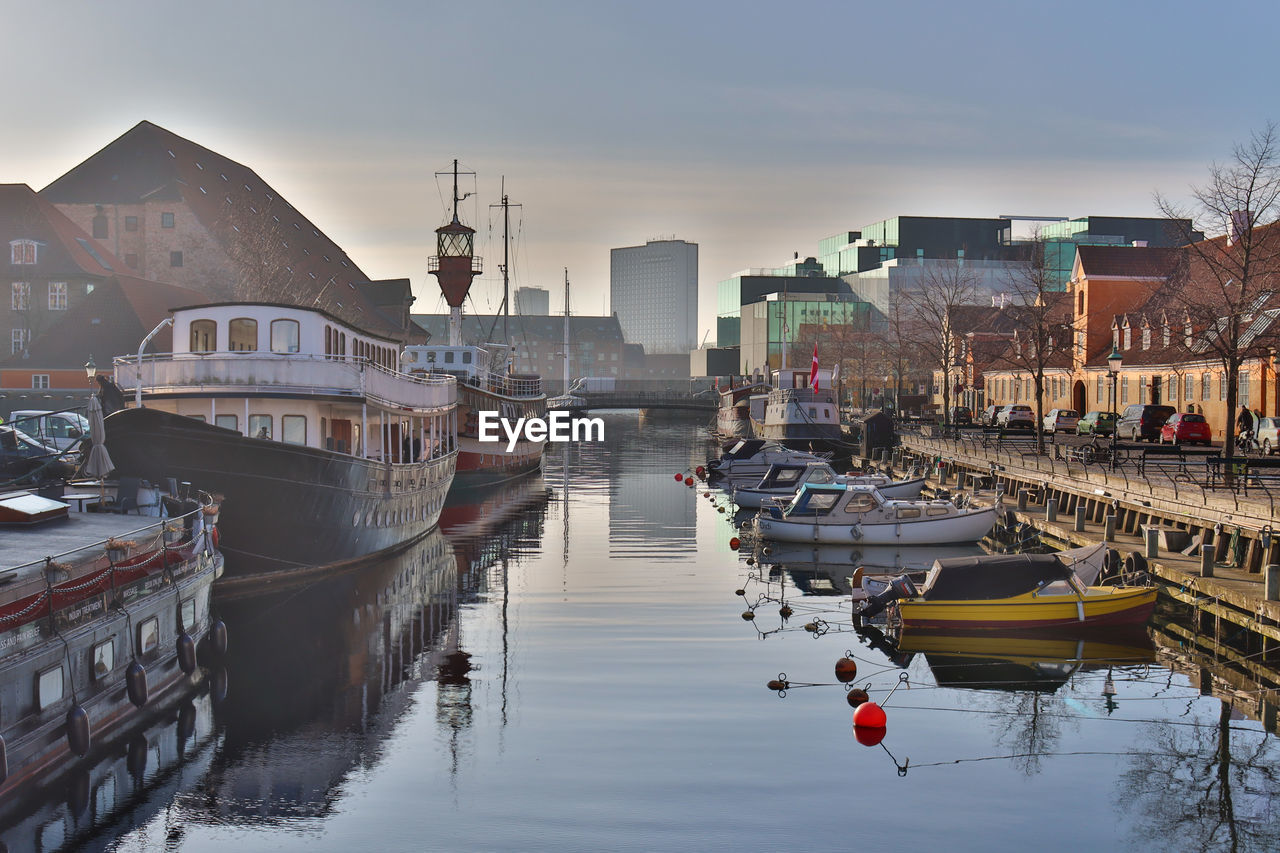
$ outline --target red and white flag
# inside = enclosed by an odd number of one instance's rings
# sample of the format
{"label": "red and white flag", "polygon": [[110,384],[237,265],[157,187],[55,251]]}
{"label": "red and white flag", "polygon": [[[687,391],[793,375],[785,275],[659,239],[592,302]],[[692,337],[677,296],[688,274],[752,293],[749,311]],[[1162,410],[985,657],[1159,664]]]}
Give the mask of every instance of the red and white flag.
{"label": "red and white flag", "polygon": [[819,369],[818,350],[817,344],[815,343],[812,360],[810,376],[810,385],[815,392],[819,390],[819,378],[818,373]]}

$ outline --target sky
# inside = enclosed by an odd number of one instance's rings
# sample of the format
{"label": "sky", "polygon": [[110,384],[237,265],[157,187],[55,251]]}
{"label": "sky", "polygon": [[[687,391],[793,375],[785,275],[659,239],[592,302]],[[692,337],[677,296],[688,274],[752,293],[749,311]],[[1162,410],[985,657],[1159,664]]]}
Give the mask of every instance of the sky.
{"label": "sky", "polygon": [[791,2],[378,2],[223,0],[213,3],[0,0],[7,27],[0,72],[10,84],[0,135],[0,181],[43,187],[144,118],[252,168],[341,246],[372,278],[411,278],[420,313],[443,310],[434,279],[425,274],[436,228],[448,218],[449,186],[435,176],[455,159],[473,173],[461,216],[477,230],[487,271],[472,289],[480,310],[495,310],[501,298],[501,225],[494,210],[503,182],[516,211],[511,283],[548,288],[559,307],[567,268],[575,314],[607,311],[610,249],[674,237],[699,244],[700,334],[714,327],[715,283],[747,267],[779,267],[794,256],[815,256],[820,239],[898,215],[1153,216],[1155,191],[1179,201],[1252,132],[1279,118],[1274,45],[1280,3]]}

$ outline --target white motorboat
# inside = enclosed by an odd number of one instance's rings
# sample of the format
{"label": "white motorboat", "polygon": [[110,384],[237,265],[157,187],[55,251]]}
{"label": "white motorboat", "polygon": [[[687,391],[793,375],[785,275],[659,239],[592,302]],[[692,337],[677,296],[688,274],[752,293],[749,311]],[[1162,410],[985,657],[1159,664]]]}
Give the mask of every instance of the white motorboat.
{"label": "white motorboat", "polygon": [[884,497],[874,486],[835,484],[805,484],[786,508],[770,507],[763,509],[753,522],[754,531],[763,538],[779,541],[874,545],[906,544],[921,545],[976,541],[988,533],[996,519],[999,505],[977,508],[961,508],[949,500],[897,500]]}
{"label": "white motorboat", "polygon": [[727,481],[726,486],[751,486],[758,483],[774,464],[806,464],[811,461],[829,461],[829,455],[790,450],[777,443],[756,439],[743,439],[726,446],[725,451],[719,459],[709,461],[707,466],[709,477]]}
{"label": "white motorboat", "polygon": [[824,484],[837,483],[875,486],[886,498],[907,499],[919,497],[924,483],[923,476],[899,481],[883,474],[838,474],[826,460],[802,463],[781,463],[773,465],[756,486],[740,486],[733,489],[733,499],[739,508],[758,508],[790,501],[804,483]]}

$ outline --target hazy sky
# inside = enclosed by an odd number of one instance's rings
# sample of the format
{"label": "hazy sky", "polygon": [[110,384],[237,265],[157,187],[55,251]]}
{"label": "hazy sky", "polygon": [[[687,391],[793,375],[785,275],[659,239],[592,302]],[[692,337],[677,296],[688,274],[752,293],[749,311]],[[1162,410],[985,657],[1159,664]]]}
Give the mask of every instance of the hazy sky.
{"label": "hazy sky", "polygon": [[609,249],[671,235],[700,244],[701,329],[713,326],[715,282],[743,268],[781,265],[794,254],[815,255],[820,238],[896,215],[1154,215],[1153,190],[1179,197],[1253,130],[1280,116],[1276,84],[1280,3],[865,3],[361,2],[81,2],[0,0],[6,32],[0,70],[9,85],[0,141],[0,180],[42,187],[142,119],[149,120],[253,168],[376,277],[411,277],[421,312],[443,304],[424,268],[449,195],[433,175],[456,157],[478,177],[463,215],[485,240],[486,275],[472,291],[480,308],[496,308],[498,235],[489,225],[503,175],[512,201],[523,204],[513,283],[547,287],[560,305],[564,267],[569,267],[575,312],[599,313],[608,297]]}

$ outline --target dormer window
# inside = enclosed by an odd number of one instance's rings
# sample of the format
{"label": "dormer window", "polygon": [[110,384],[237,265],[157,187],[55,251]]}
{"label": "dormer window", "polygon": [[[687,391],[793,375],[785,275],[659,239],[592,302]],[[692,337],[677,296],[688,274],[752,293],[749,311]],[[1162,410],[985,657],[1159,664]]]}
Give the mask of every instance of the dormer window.
{"label": "dormer window", "polygon": [[16,265],[33,265],[37,263],[37,243],[32,240],[21,239],[10,242],[11,252],[11,264]]}
{"label": "dormer window", "polygon": [[1166,348],[1170,346],[1171,340],[1171,330],[1167,321],[1165,321],[1162,326],[1162,345]]}
{"label": "dormer window", "polygon": [[1183,330],[1184,342],[1185,347],[1190,348],[1192,344],[1192,327],[1189,321],[1184,324]]}
{"label": "dormer window", "polygon": [[1117,327],[1113,327],[1113,349],[1119,349],[1120,341],[1120,333],[1118,325]]}
{"label": "dormer window", "polygon": [[1131,328],[1127,325],[1123,327],[1123,345],[1121,348],[1126,351],[1130,349],[1132,344],[1131,341]]}
{"label": "dormer window", "polygon": [[1151,329],[1145,325],[1142,330],[1142,349],[1145,351],[1150,349],[1151,341]]}

